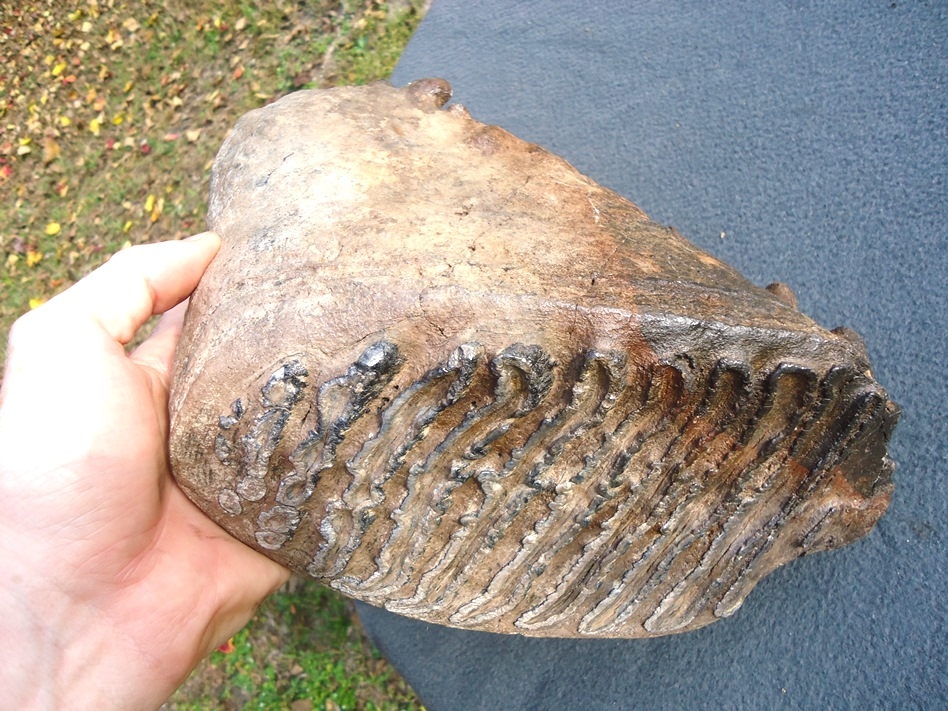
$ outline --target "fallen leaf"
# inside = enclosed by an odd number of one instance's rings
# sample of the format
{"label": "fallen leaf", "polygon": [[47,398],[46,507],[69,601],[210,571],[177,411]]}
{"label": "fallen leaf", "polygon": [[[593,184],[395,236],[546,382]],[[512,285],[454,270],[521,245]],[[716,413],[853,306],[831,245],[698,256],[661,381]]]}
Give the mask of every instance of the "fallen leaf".
{"label": "fallen leaf", "polygon": [[61,225],[57,222],[49,222],[45,229],[45,234],[49,236],[54,236],[60,233],[61,229]]}
{"label": "fallen leaf", "polygon": [[194,130],[189,130],[185,132],[186,139],[190,142],[196,142],[199,138],[201,133],[201,129],[192,129]]}
{"label": "fallen leaf", "polygon": [[101,128],[100,120],[96,119],[92,119],[89,124],[89,129],[95,136],[99,136]]}
{"label": "fallen leaf", "polygon": [[67,127],[71,125],[71,120],[68,116],[62,116],[59,118],[59,122],[62,127]]}
{"label": "fallen leaf", "polygon": [[133,225],[133,223],[131,220],[127,220],[129,221],[126,221],[123,227],[123,232],[127,233],[127,231],[128,233]]}
{"label": "fallen leaf", "polygon": [[224,654],[229,654],[233,652],[236,648],[233,642],[233,638],[230,638],[228,641],[218,647],[216,650]]}
{"label": "fallen leaf", "polygon": [[234,70],[233,75],[234,80],[237,80],[241,78],[244,72],[244,68],[242,64]]}
{"label": "fallen leaf", "polygon": [[29,145],[20,145],[17,149],[16,154],[20,156],[26,155],[32,152],[32,150]]}
{"label": "fallen leaf", "polygon": [[29,308],[32,310],[37,308],[45,303],[47,299],[41,298],[29,298]]}
{"label": "fallen leaf", "polygon": [[61,148],[53,136],[45,136],[43,140],[43,161],[47,165],[56,159],[61,155]]}
{"label": "fallen leaf", "polygon": [[244,30],[247,24],[246,17],[241,16],[234,24],[234,29],[239,32]]}
{"label": "fallen leaf", "polygon": [[150,213],[154,208],[156,199],[154,194],[149,194],[144,204],[144,209],[146,213]]}
{"label": "fallen leaf", "polygon": [[43,258],[43,253],[33,250],[28,250],[26,257],[27,266],[32,267],[39,263]]}
{"label": "fallen leaf", "polygon": [[56,77],[60,76],[67,67],[66,62],[61,62],[52,68],[52,76]]}
{"label": "fallen leaf", "polygon": [[159,198],[154,206],[154,208],[151,212],[150,217],[150,221],[153,223],[157,221],[160,217],[163,211],[164,203],[165,202],[164,198]]}

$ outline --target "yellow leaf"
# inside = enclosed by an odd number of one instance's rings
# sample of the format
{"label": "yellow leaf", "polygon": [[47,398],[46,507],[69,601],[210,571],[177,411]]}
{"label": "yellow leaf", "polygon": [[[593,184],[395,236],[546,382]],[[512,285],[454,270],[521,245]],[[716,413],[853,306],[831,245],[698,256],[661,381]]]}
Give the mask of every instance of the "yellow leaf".
{"label": "yellow leaf", "polygon": [[133,81],[129,80],[125,84],[123,89],[124,93],[128,93],[133,87],[134,85]]}
{"label": "yellow leaf", "polygon": [[61,116],[59,119],[60,125],[63,127],[67,127],[71,125],[71,121],[69,117],[65,116]]}
{"label": "yellow leaf", "polygon": [[49,236],[53,236],[59,234],[61,230],[61,225],[57,222],[51,222],[47,224],[45,230],[45,234]]}
{"label": "yellow leaf", "polygon": [[39,263],[43,258],[43,254],[40,252],[32,250],[27,251],[27,257],[26,261],[28,267],[32,267]]}
{"label": "yellow leaf", "polygon": [[144,204],[144,211],[149,214],[154,208],[156,199],[153,194],[149,194]]}
{"label": "yellow leaf", "polygon": [[8,270],[12,270],[18,262],[20,258],[18,254],[12,253],[7,257],[6,266]]}
{"label": "yellow leaf", "polygon": [[112,123],[117,126],[122,124],[124,120],[124,113],[118,112],[112,119]]}
{"label": "yellow leaf", "polygon": [[89,129],[95,136],[99,136],[101,127],[100,123],[98,119],[92,119],[89,124]]}
{"label": "yellow leaf", "polygon": [[123,232],[129,232],[132,226],[133,226],[133,222],[131,220],[127,220],[129,221],[126,221],[123,227]]}
{"label": "yellow leaf", "polygon": [[153,223],[157,221],[160,217],[162,213],[165,200],[163,198],[159,198],[150,215],[150,221]]}
{"label": "yellow leaf", "polygon": [[141,26],[138,21],[133,18],[129,18],[123,21],[122,25],[127,31],[131,33],[135,33]]}
{"label": "yellow leaf", "polygon": [[45,64],[49,66],[51,66],[55,60],[55,57],[52,55],[46,55],[44,59]]}
{"label": "yellow leaf", "polygon": [[93,26],[91,22],[87,20],[82,23],[81,28],[81,32],[85,33],[89,33],[92,29]]}
{"label": "yellow leaf", "polygon": [[67,16],[70,22],[74,22],[78,21],[81,17],[82,13],[81,9],[77,9],[77,10],[73,12],[68,14]]}
{"label": "yellow leaf", "polygon": [[31,310],[37,308],[45,303],[47,299],[39,298],[29,298],[29,307]]}
{"label": "yellow leaf", "polygon": [[52,68],[52,76],[57,77],[61,75],[65,70],[67,68],[67,64],[65,62],[61,62]]}
{"label": "yellow leaf", "polygon": [[19,138],[19,143],[22,147],[23,146],[29,145],[32,141],[33,140],[29,137],[25,137],[23,138]]}

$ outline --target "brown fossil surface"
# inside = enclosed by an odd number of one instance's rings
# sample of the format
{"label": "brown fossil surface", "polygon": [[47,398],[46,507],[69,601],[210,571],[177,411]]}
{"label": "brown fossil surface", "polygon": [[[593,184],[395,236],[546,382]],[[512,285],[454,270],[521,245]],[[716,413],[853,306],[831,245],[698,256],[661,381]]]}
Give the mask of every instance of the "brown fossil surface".
{"label": "brown fossil surface", "polygon": [[796,310],[792,291],[780,284],[763,290],[545,150],[471,118],[460,105],[442,109],[451,91],[442,80],[422,80],[399,90],[386,84],[295,93],[241,118],[214,162],[208,222],[224,243],[192,299],[177,356],[172,402],[171,458],[175,475],[186,493],[228,532],[272,558],[351,596],[412,617],[461,628],[540,636],[641,637],[695,629],[734,612],[762,576],[799,555],[842,546],[867,534],[886,508],[892,489],[887,443],[899,411],[873,378],[861,340],[849,329],[826,330]]}

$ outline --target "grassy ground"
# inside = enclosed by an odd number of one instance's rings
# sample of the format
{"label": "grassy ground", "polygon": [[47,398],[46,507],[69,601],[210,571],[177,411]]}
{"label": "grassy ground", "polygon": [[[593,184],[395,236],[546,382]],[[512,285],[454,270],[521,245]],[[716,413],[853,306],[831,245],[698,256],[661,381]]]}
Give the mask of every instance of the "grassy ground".
{"label": "grassy ground", "polygon": [[246,709],[304,711],[341,711],[356,709],[385,711],[423,709],[408,686],[369,643],[350,614],[348,601],[323,587],[294,578],[286,588],[266,601],[251,624],[233,638],[223,651],[214,652],[192,675],[186,683],[164,707],[162,711],[205,711],[211,709]]}
{"label": "grassy ground", "polygon": [[[209,169],[219,144],[238,116],[296,89],[368,82],[387,76],[426,7],[427,0],[44,0],[0,0],[0,360],[5,352],[7,330],[14,319],[92,270],[118,249],[138,243],[183,237],[203,230]],[[420,709],[411,692],[362,637],[351,621],[341,597],[298,581],[266,603],[250,626],[236,637],[228,650],[211,655],[166,707],[170,709]]]}
{"label": "grassy ground", "polygon": [[5,348],[6,331],[15,317],[69,285],[125,245],[186,236],[203,229],[209,168],[219,145],[238,116],[299,88],[370,82],[388,75],[425,8],[425,0],[242,0],[238,1],[202,0],[0,0],[0,268],[0,355]]}

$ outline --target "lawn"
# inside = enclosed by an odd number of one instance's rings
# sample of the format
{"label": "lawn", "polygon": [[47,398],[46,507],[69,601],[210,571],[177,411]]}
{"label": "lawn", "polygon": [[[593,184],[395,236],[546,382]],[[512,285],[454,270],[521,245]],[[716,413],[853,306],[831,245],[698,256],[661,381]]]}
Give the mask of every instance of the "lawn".
{"label": "lawn", "polygon": [[[0,296],[0,358],[5,354],[7,331],[15,318],[64,289],[125,246],[187,236],[203,229],[210,166],[222,140],[239,115],[297,89],[364,83],[387,77],[427,6],[427,0],[239,0],[142,0],[0,0]],[[252,622],[221,651],[211,654],[165,709],[421,709],[413,693],[364,638],[351,617],[347,602],[333,593],[296,579],[266,603]]]}

